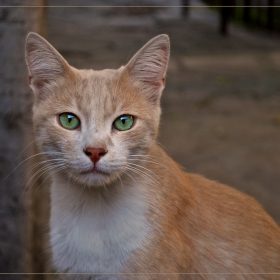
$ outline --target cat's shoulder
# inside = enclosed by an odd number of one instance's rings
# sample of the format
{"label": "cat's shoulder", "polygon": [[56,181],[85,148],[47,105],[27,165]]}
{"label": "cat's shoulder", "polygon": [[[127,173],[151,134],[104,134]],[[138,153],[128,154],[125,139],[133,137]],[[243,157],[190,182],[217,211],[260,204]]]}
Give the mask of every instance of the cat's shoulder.
{"label": "cat's shoulder", "polygon": [[271,238],[276,237],[279,239],[278,244],[280,249],[280,230],[276,223],[266,212],[260,203],[256,199],[232,187],[212,180],[207,179],[202,176],[194,174],[185,174],[185,176],[190,184],[191,184],[194,195],[194,199],[196,202],[200,215],[204,216],[207,221],[212,221],[216,228],[223,227],[232,227],[232,231],[238,234],[247,233],[248,235],[255,234],[261,234],[262,233],[267,236],[271,234]]}

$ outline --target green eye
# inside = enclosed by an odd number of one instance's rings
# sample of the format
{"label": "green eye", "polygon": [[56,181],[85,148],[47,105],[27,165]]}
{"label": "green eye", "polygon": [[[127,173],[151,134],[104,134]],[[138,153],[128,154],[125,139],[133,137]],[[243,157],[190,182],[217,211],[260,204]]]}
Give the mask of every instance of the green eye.
{"label": "green eye", "polygon": [[113,124],[116,129],[122,131],[129,130],[132,126],[134,122],[134,120],[133,116],[129,115],[122,115],[115,120]]}
{"label": "green eye", "polygon": [[61,126],[65,128],[66,129],[72,130],[78,128],[80,124],[80,120],[74,114],[70,113],[63,113],[59,115],[59,119]]}

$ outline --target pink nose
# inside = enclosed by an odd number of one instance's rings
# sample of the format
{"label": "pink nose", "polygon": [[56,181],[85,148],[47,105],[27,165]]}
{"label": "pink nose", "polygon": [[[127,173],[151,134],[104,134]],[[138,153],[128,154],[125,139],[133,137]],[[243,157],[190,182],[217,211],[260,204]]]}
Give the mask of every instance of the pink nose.
{"label": "pink nose", "polygon": [[103,148],[89,148],[91,147],[88,148],[84,151],[87,156],[91,159],[91,161],[95,164],[99,161],[102,156],[103,156],[108,152]]}

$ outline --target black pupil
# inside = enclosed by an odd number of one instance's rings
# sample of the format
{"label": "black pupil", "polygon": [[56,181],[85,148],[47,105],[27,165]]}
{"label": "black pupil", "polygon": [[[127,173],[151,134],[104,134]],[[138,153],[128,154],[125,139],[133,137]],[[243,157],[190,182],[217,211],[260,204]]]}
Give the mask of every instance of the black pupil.
{"label": "black pupil", "polygon": [[126,121],[126,117],[122,117],[121,120],[124,125]]}
{"label": "black pupil", "polygon": [[71,122],[74,117],[75,116],[69,115],[68,116],[68,122],[71,123]]}

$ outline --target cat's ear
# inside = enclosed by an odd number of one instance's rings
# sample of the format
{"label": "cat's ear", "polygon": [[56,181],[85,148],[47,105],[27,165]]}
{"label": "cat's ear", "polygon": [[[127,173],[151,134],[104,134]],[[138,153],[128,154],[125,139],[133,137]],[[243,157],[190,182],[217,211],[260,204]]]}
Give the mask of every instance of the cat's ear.
{"label": "cat's ear", "polygon": [[35,95],[39,97],[40,99],[44,99],[47,90],[49,86],[58,82],[60,78],[64,76],[70,67],[66,61],[58,52],[54,47],[47,42],[44,38],[39,35],[35,33],[28,33],[26,40],[26,61],[28,69],[29,75],[29,84]]}
{"label": "cat's ear", "polygon": [[154,102],[158,101],[164,88],[165,84],[165,80],[169,57],[170,51],[170,46],[169,37],[164,34],[156,36],[152,39],[137,52],[132,58],[126,66],[130,77],[135,81],[140,90],[146,94],[150,101]]}

